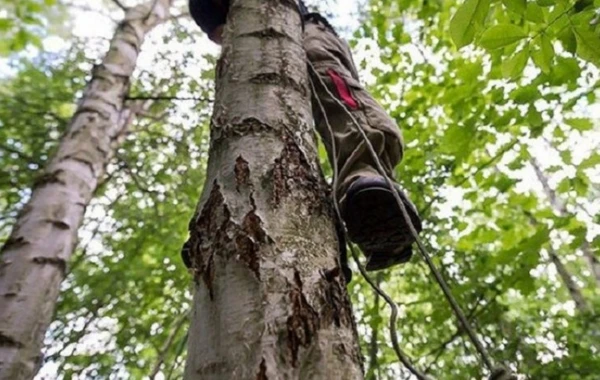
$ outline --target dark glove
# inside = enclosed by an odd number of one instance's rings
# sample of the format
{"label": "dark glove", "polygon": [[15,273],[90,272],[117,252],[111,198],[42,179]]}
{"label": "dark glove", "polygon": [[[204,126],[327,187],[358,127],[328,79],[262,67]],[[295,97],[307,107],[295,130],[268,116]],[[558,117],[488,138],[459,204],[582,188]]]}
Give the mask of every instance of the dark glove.
{"label": "dark glove", "polygon": [[189,7],[191,16],[204,32],[208,34],[212,39],[214,35],[213,32],[220,26],[226,24],[227,15],[229,8],[229,0],[189,0]]}

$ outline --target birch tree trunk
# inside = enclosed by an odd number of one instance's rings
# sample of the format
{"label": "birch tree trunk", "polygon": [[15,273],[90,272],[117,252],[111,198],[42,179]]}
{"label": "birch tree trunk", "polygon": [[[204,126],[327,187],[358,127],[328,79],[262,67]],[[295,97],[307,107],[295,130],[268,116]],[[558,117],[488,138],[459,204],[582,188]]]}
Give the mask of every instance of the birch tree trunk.
{"label": "birch tree trunk", "polygon": [[105,172],[105,166],[113,155],[131,116],[124,106],[124,100],[143,40],[147,33],[168,17],[171,0],[149,0],[146,4],[127,9],[124,20],[119,25],[112,40],[108,51],[101,64],[95,67],[90,81],[67,131],[60,143],[56,153],[47,166],[42,177],[34,184],[31,199],[23,209],[8,240],[0,252],[0,380],[32,379],[41,364],[41,349],[45,332],[51,321],[61,282],[64,278],[68,261],[77,243],[77,232],[82,222],[84,212]]}
{"label": "birch tree trunk", "polygon": [[[536,176],[542,185],[544,192],[549,200],[550,204],[557,213],[562,216],[567,216],[569,212],[565,204],[558,196],[555,190],[551,188],[548,178],[541,168],[537,160],[534,157],[530,162],[534,169]],[[597,286],[600,287],[600,262],[593,252],[588,242],[584,241],[580,249],[589,265]]]}
{"label": "birch tree trunk", "polygon": [[232,2],[222,56],[218,66],[216,101],[211,126],[211,145],[206,184],[195,216],[190,223],[190,252],[196,283],[185,375],[185,379],[219,380],[226,379],[363,379],[363,372],[356,330],[344,280],[338,262],[338,244],[333,221],[333,213],[323,178],[318,167],[316,147],[313,131],[305,53],[302,44],[302,24],[294,0],[237,0]]}
{"label": "birch tree trunk", "polygon": [[[589,310],[588,305],[579,287],[566,267],[562,262],[556,251],[550,247],[549,250],[550,257],[557,270],[557,272],[561,278],[571,297],[575,303],[578,310],[582,312]],[[560,202],[555,191],[550,187],[548,179],[541,168],[538,162],[535,158],[531,158],[530,162],[536,174],[536,176],[542,185],[544,191],[549,200],[551,207],[562,216],[568,215],[568,212],[565,205]],[[585,251],[585,244],[583,248]]]}

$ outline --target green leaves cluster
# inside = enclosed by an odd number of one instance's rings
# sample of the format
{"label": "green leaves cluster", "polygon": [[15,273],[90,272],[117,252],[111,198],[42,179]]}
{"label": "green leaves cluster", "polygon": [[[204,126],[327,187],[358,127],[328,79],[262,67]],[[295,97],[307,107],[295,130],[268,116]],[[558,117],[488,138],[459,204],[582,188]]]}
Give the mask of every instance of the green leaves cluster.
{"label": "green leaves cluster", "polygon": [[459,5],[450,22],[449,31],[455,45],[459,49],[474,43],[496,55],[500,55],[504,61],[503,72],[505,77],[514,79],[521,75],[530,57],[538,68],[547,74],[551,71],[556,55],[555,46],[560,45],[561,50],[575,55],[600,67],[600,18],[598,11],[600,4],[589,0],[570,1],[566,0],[543,0],[539,1],[507,0],[493,4],[488,0],[468,0]]}
{"label": "green leaves cluster", "polygon": [[[596,27],[578,19],[597,7],[561,5],[560,1],[487,1],[429,2],[426,9],[419,1],[403,1],[400,8],[392,0],[373,0],[369,10],[373,20],[387,19],[387,30],[368,19],[354,37],[358,40],[377,36],[377,62],[361,62],[367,72],[373,67],[386,67],[370,88],[377,98],[381,99],[403,132],[408,147],[397,176],[416,202],[427,224],[423,237],[464,309],[496,360],[509,364],[517,373],[534,378],[593,379],[598,368],[593,340],[600,327],[589,310],[599,306],[600,283],[589,266],[599,240],[591,231],[598,229],[596,211],[600,179],[596,141],[599,123],[598,116],[581,110],[596,106],[600,86],[597,62],[579,54],[575,33],[577,27],[589,30]],[[482,378],[486,371],[473,359],[473,350],[418,254],[409,265],[387,273],[381,278],[382,284],[400,305],[406,305],[399,326],[402,345],[420,367],[436,378]],[[370,333],[361,336],[371,379],[408,378],[389,347],[388,330],[378,320],[374,299],[362,301],[368,285],[356,283],[354,290],[362,328]],[[585,311],[576,307],[563,277],[558,274],[550,252],[554,252],[590,308]],[[580,337],[582,325],[594,332]],[[576,45],[566,48],[570,33]]]}
{"label": "green leaves cluster", "polygon": [[9,55],[22,50],[31,45],[40,48],[42,47],[42,38],[46,35],[48,28],[48,18],[55,18],[59,16],[60,8],[56,0],[21,0],[17,1],[9,0],[0,0],[0,8],[3,12],[0,15],[0,57]]}

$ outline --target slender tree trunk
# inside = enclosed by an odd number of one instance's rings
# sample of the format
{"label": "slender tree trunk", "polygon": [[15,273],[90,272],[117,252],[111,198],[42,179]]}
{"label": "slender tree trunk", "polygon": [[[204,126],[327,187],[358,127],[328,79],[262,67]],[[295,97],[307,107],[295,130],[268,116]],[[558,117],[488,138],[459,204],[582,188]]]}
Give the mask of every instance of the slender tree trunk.
{"label": "slender tree trunk", "polygon": [[556,252],[551,248],[549,248],[549,253],[552,261],[556,268],[558,273],[572,298],[578,310],[584,312],[588,310],[588,306],[586,301],[579,287],[573,279],[571,275],[568,271],[566,267],[562,262]]}
{"label": "slender tree trunk", "polygon": [[131,115],[124,107],[124,99],[128,91],[129,84],[144,37],[152,29],[168,17],[171,0],[149,0],[148,3],[127,10],[124,19],[116,30],[108,51],[101,64],[95,67],[90,81],[67,131],[41,178],[34,185],[31,198],[19,216],[10,237],[0,252],[0,380],[30,379],[35,375],[41,363],[41,349],[45,332],[52,318],[61,282],[64,278],[67,265],[76,245],[78,229],[82,222],[84,212],[105,172],[105,166],[113,155]]}
{"label": "slender tree trunk", "polygon": [[585,241],[582,246],[582,252],[587,261],[589,265],[596,282],[596,286],[600,288],[600,260],[596,256],[592,250],[590,246],[589,242]]}
{"label": "slender tree trunk", "polygon": [[219,380],[224,379],[363,379],[362,365],[356,330],[338,259],[338,244],[325,183],[318,167],[310,106],[310,96],[304,51],[301,42],[302,25],[294,0],[237,0],[232,2],[223,52],[217,71],[217,93],[211,128],[211,145],[206,185],[195,216],[190,223],[190,251],[196,282],[185,379]]}
{"label": "slender tree trunk", "polygon": [[[558,273],[569,293],[576,305],[577,309],[583,312],[588,311],[588,305],[579,287],[566,267],[562,262],[556,251],[550,247],[549,250],[550,257],[552,262],[556,268]],[[568,212],[564,204],[559,200],[555,191],[550,187],[549,182],[536,159],[532,158],[530,162],[534,169],[536,176],[542,185],[545,193],[548,198],[551,205],[559,215],[567,215]]]}
{"label": "slender tree trunk", "polygon": [[[537,177],[541,184],[553,208],[562,216],[568,215],[568,211],[564,203],[558,197],[555,190],[550,187],[548,179],[540,167],[538,161],[532,158],[531,162]],[[589,242],[585,241],[581,247],[582,253],[589,265],[597,286],[600,287],[600,262],[591,249]]]}

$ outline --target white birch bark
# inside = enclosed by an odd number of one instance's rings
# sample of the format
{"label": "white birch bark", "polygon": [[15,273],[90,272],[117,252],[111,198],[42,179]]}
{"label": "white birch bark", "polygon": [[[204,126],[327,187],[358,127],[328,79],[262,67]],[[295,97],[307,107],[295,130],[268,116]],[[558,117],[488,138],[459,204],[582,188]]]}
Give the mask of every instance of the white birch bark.
{"label": "white birch bark", "polygon": [[171,0],[150,0],[146,3],[126,10],[125,17],[116,30],[108,51],[102,62],[94,68],[90,81],[67,131],[60,143],[56,153],[45,169],[44,174],[34,185],[31,198],[20,214],[8,240],[0,252],[0,380],[32,379],[41,364],[41,349],[45,332],[51,321],[61,282],[64,278],[67,265],[77,243],[77,232],[82,222],[84,212],[105,172],[105,166],[113,155],[131,116],[124,106],[124,101],[143,41],[148,32],[168,17]]}
{"label": "white birch bark", "polygon": [[238,0],[232,2],[223,52],[217,71],[217,93],[211,128],[211,144],[207,181],[195,216],[190,223],[190,251],[196,283],[185,375],[186,380],[254,379],[258,380],[295,379],[363,379],[363,372],[355,325],[342,274],[338,264],[338,244],[325,183],[319,169],[313,131],[305,53],[301,41],[301,20],[293,0]]}
{"label": "white birch bark", "polygon": [[[560,258],[554,249],[550,248],[549,252],[551,259],[557,270],[557,271],[569,293],[576,305],[577,309],[584,312],[590,309],[579,287],[566,267],[562,262]],[[569,214],[566,208],[559,200],[555,191],[550,186],[547,178],[536,159],[532,158],[530,162],[536,174],[536,176],[542,185],[545,193],[549,200],[551,207],[562,216]],[[585,244],[583,247],[585,251]]]}

